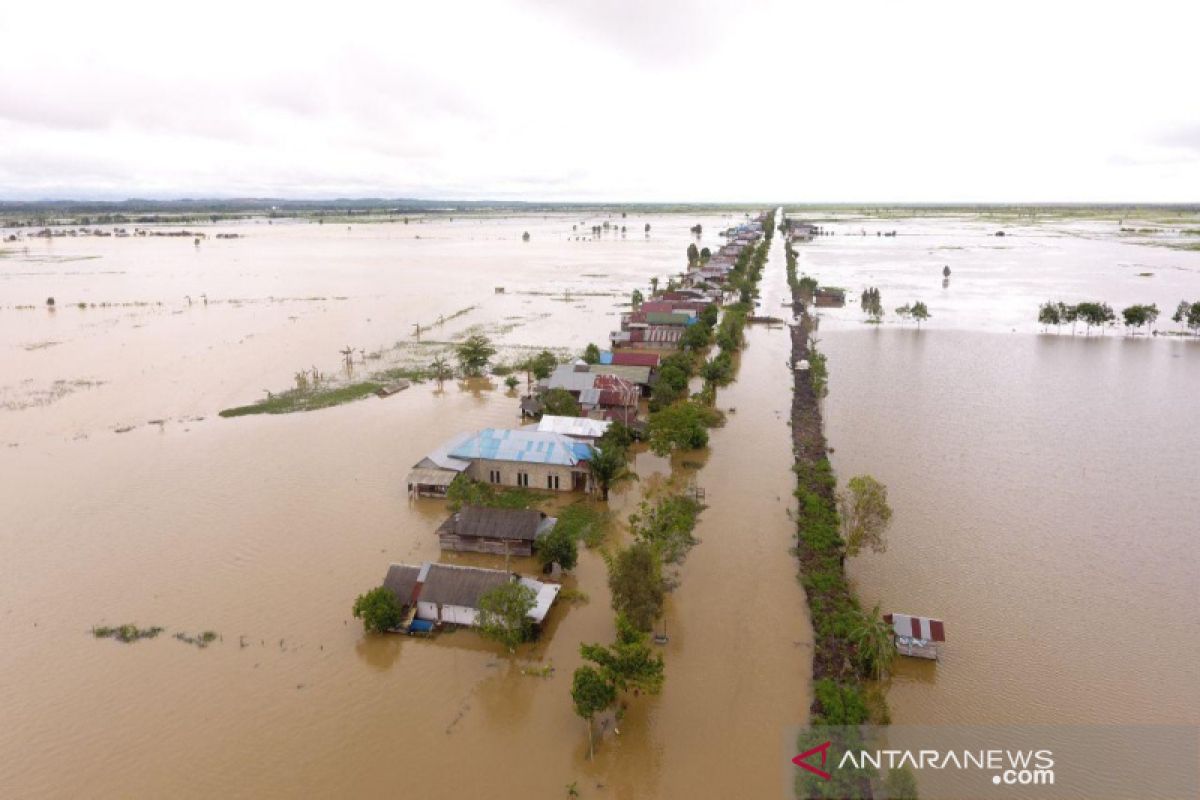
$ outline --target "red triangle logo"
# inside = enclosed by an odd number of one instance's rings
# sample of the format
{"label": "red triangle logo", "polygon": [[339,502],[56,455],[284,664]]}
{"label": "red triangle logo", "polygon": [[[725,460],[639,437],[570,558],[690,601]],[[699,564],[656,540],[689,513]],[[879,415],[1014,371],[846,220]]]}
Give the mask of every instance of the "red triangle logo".
{"label": "red triangle logo", "polygon": [[792,763],[820,777],[825,780],[831,780],[831,774],[807,762],[807,759],[819,753],[821,767],[825,766],[829,749],[831,746],[831,741],[827,741],[796,756],[792,759]]}

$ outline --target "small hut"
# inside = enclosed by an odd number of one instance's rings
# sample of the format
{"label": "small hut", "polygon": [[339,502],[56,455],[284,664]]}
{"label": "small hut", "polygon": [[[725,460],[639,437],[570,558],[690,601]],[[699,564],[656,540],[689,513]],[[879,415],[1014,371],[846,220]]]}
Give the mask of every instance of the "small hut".
{"label": "small hut", "polygon": [[939,644],[945,642],[944,624],[941,620],[898,613],[884,614],[884,621],[892,625],[896,647],[899,653],[906,656],[937,660],[939,656]]}

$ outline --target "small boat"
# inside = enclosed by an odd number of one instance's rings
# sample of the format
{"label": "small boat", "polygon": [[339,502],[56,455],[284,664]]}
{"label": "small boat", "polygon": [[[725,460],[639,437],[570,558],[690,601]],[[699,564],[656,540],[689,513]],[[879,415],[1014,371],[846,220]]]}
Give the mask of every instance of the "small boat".
{"label": "small boat", "polygon": [[411,383],[408,379],[402,379],[382,386],[375,391],[378,397],[385,398],[391,396],[401,391],[410,387]]}

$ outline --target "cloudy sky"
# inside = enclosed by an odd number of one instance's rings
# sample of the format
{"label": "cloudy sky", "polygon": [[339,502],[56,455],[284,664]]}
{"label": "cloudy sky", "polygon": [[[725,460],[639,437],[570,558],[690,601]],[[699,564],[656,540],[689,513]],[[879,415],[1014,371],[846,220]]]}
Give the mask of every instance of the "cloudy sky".
{"label": "cloudy sky", "polygon": [[29,5],[0,14],[0,199],[237,196],[330,197],[344,196],[655,201],[1200,201],[1200,2],[1003,2],[694,2],[682,0],[505,0],[372,4],[236,3],[168,4],[66,0],[47,12]]}

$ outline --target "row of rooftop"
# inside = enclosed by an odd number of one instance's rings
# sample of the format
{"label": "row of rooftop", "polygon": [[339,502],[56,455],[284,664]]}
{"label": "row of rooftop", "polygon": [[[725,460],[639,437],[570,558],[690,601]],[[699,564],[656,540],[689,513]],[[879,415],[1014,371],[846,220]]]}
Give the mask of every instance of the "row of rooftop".
{"label": "row of rooftop", "polygon": [[[642,400],[652,393],[663,356],[677,349],[683,332],[710,305],[720,305],[726,296],[722,285],[743,249],[756,243],[763,236],[760,219],[725,230],[726,244],[702,264],[682,277],[682,286],[655,295],[621,317],[621,330],[612,334],[612,350],[601,351],[595,364],[581,360],[559,365],[519,404],[522,417],[538,421],[515,429],[490,428],[460,433],[447,440],[415,464],[406,479],[410,497],[445,496],[452,482],[461,475],[487,484],[565,492],[590,492],[594,487],[588,463],[598,442],[614,421],[637,428]],[[535,591],[536,602],[528,617],[536,625],[542,624],[561,586],[495,569],[425,562],[419,565],[391,564],[384,582],[406,608],[405,631],[427,631],[440,624],[476,625],[479,600],[490,589],[516,580]],[[486,508],[468,505],[448,517],[436,530],[442,550],[511,556],[532,556],[536,541],[552,531],[557,520],[539,511]],[[553,390],[566,391],[579,405],[581,417],[544,414],[544,397]]]}

